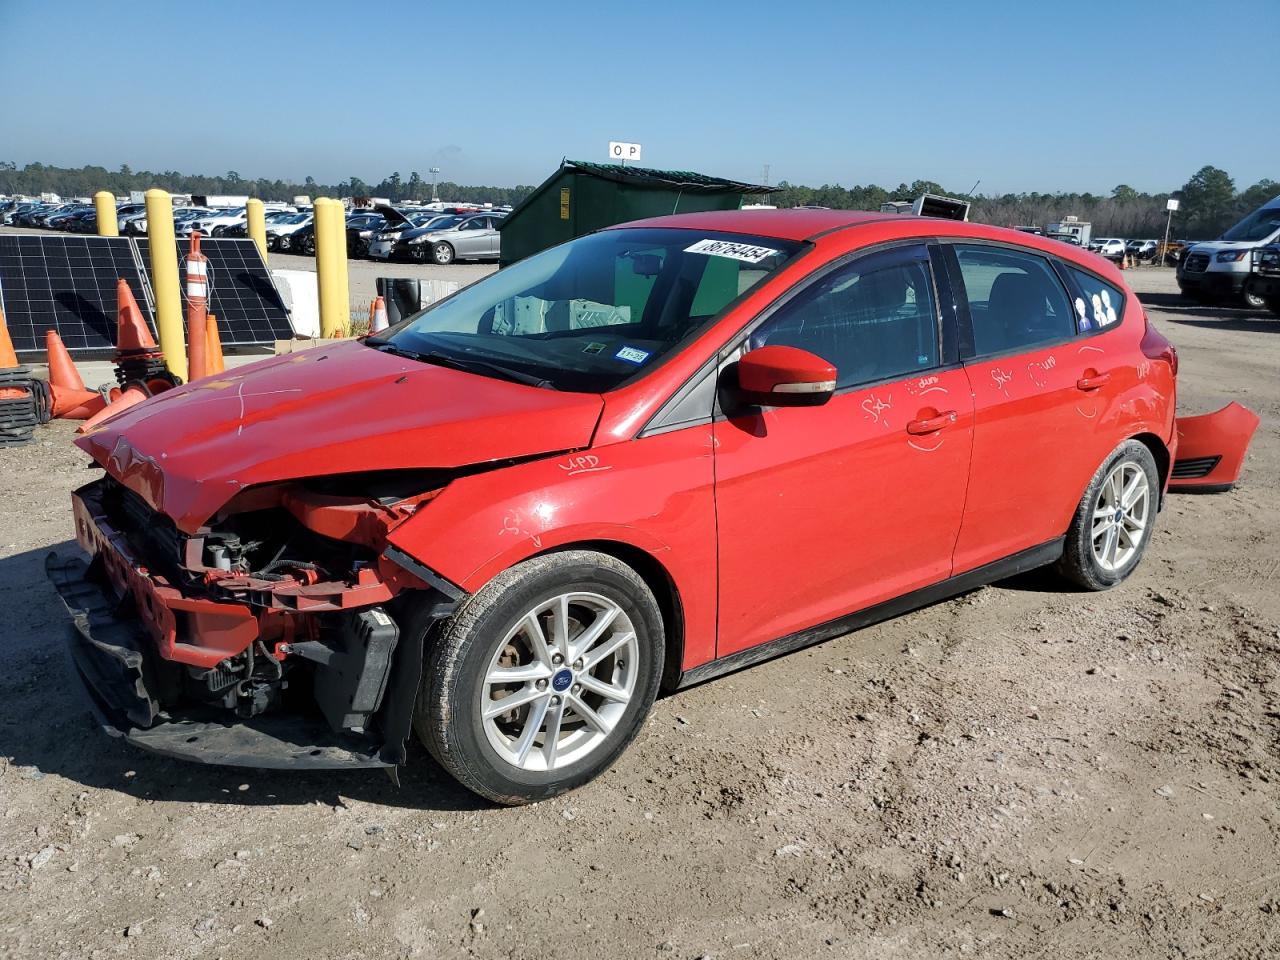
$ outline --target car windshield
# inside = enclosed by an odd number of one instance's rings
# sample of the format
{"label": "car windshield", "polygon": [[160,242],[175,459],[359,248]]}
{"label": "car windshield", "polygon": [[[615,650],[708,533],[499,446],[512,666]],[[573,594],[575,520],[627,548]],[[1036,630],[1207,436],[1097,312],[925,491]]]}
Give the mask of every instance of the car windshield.
{"label": "car windshield", "polygon": [[1226,231],[1220,239],[1227,241],[1237,241],[1254,242],[1264,240],[1280,229],[1280,206],[1259,209]]}
{"label": "car windshield", "polygon": [[305,222],[308,218],[310,214],[296,213],[282,218],[277,222],[287,224],[296,224]]}
{"label": "car windshield", "polygon": [[433,217],[425,219],[419,226],[424,226],[429,225],[432,230],[446,230],[454,227],[461,223],[464,218],[459,216],[447,216],[433,215]]}
{"label": "car windshield", "polygon": [[770,238],[680,229],[634,229],[604,230],[546,250],[497,273],[408,318],[368,344],[415,358],[565,390],[599,392],[610,390],[655,366],[663,357],[707,325],[724,308],[796,255],[803,244]]}

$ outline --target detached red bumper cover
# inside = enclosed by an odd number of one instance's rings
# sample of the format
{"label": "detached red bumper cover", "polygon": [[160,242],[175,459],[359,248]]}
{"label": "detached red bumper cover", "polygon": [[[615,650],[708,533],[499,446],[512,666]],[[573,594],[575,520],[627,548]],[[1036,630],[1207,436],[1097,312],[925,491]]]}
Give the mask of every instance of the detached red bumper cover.
{"label": "detached red bumper cover", "polygon": [[1177,456],[1172,468],[1169,488],[1174,491],[1219,492],[1230,489],[1238,480],[1249,444],[1260,422],[1257,414],[1235,401],[1215,412],[1197,416],[1176,418]]}

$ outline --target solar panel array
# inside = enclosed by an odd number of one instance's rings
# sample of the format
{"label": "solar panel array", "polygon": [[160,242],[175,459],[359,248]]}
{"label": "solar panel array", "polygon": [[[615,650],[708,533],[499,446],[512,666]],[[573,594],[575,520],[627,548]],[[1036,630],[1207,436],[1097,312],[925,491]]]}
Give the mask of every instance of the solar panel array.
{"label": "solar panel array", "polygon": [[[220,339],[224,345],[244,345],[268,343],[293,337],[287,309],[253,240],[246,238],[201,238],[200,250],[209,259],[209,311],[218,318]],[[185,257],[190,245],[187,240],[177,240],[180,277],[185,278]],[[149,265],[149,240],[140,237],[136,242],[142,261]],[[185,281],[182,285],[185,311]]]}
{"label": "solar panel array", "polygon": [[116,279],[127,279],[149,326],[154,330],[149,289],[139,263],[136,249],[129,239],[86,236],[5,235],[0,236],[0,300],[15,349],[20,353],[44,351],[46,330],[56,330],[70,351],[107,350],[114,345],[117,329]]}
{"label": "solar panel array", "polygon": [[[126,278],[150,329],[155,332],[153,292],[149,275],[149,241],[145,238],[43,235],[4,235],[0,237],[0,301],[16,351],[21,354],[44,351],[46,330],[56,330],[72,354],[113,349],[117,333],[116,279]],[[212,238],[201,240],[201,250],[209,259],[210,298],[209,311],[218,317],[220,337],[225,346],[262,344],[293,337],[288,311],[252,239]],[[188,241],[177,241],[180,279],[184,273]],[[184,298],[186,284],[179,279]]]}

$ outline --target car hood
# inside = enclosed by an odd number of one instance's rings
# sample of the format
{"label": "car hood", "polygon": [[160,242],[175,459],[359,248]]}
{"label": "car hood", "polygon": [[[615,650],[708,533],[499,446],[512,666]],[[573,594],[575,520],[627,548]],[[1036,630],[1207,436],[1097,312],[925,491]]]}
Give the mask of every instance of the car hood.
{"label": "car hood", "polygon": [[436,228],[426,227],[414,227],[406,229],[401,229],[397,231],[400,235],[400,239],[405,240],[411,239],[431,234],[442,233],[446,232]]}
{"label": "car hood", "polygon": [[76,441],[99,465],[191,534],[241,489],[261,484],[333,474],[409,469],[448,469],[588,447],[604,402],[598,394],[562,393],[405,359],[353,341],[276,357],[160,394],[109,419]]}
{"label": "car hood", "polygon": [[1266,245],[1261,241],[1230,241],[1216,240],[1194,243],[1189,249],[1199,252],[1206,253],[1228,250],[1251,249]]}
{"label": "car hood", "polygon": [[400,227],[411,223],[406,215],[395,208],[384,204],[377,204],[372,207],[373,211],[383,216],[388,228],[395,227]]}

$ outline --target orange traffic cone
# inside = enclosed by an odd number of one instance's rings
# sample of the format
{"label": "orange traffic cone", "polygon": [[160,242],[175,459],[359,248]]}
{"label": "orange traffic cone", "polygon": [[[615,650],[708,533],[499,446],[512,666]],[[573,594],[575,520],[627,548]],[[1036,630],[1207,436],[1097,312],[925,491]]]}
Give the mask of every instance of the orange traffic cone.
{"label": "orange traffic cone", "polygon": [[17,368],[19,365],[10,335],[7,329],[7,324],[2,310],[0,310],[0,369]]}
{"label": "orange traffic cone", "polygon": [[[69,420],[87,420],[107,407],[107,400],[97,391],[70,392],[51,385],[51,390],[53,397],[53,418]],[[78,399],[79,403],[68,408],[67,404],[73,399]]]}
{"label": "orange traffic cone", "polygon": [[[51,418],[84,419],[84,416],[69,416],[73,412],[94,405],[95,409],[106,405],[99,392],[62,386],[51,380],[48,385],[51,401]],[[94,403],[101,400],[100,404]]]}
{"label": "orange traffic cone", "polygon": [[149,329],[126,280],[119,279],[117,285],[118,323],[117,352],[159,352],[159,347]]}
{"label": "orange traffic cone", "polygon": [[389,325],[386,308],[385,301],[382,296],[377,296],[374,302],[373,318],[370,327],[370,333],[377,333],[387,329]]}
{"label": "orange traffic cone", "polygon": [[51,386],[58,386],[66,390],[85,391],[84,384],[65,345],[56,331],[50,329],[46,334],[46,344],[49,373],[48,379]]}
{"label": "orange traffic cone", "polygon": [[225,371],[225,362],[217,326],[216,316],[208,313],[206,322],[207,344],[206,366],[208,374],[221,373]]}
{"label": "orange traffic cone", "polygon": [[190,236],[190,245],[186,263],[187,325],[188,355],[188,383],[204,377],[208,373],[207,358],[207,328],[208,258],[200,252],[200,233],[194,230]]}
{"label": "orange traffic cone", "polygon": [[135,386],[130,386],[122,392],[119,398],[92,416],[77,428],[77,433],[87,433],[114,416],[147,399],[147,395],[139,388]]}

